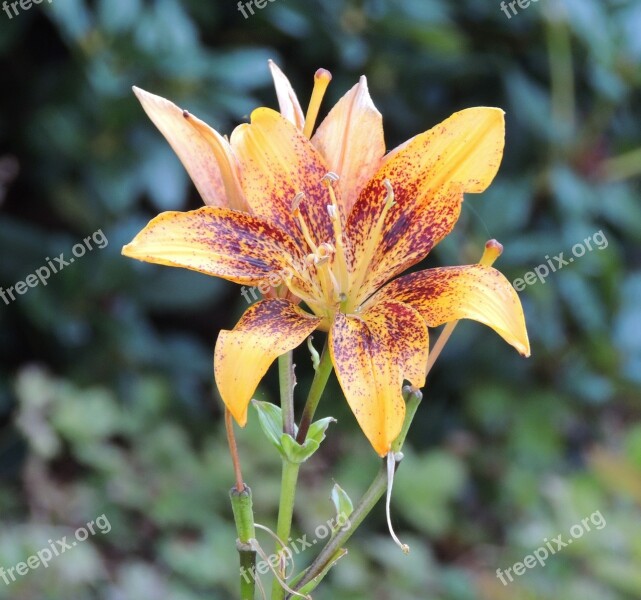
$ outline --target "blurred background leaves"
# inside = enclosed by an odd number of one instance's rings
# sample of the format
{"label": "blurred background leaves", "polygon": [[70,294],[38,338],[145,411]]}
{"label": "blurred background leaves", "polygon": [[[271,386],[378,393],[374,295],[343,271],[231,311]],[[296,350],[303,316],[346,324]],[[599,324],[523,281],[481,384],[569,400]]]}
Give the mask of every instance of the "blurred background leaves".
{"label": "blurred background leaves", "polygon": [[[0,285],[6,289],[100,228],[110,245],[93,250],[42,285],[0,309],[0,566],[11,567],[48,543],[105,513],[113,526],[108,535],[96,535],[64,557],[6,587],[0,581],[0,599],[234,598],[237,575],[227,490],[233,481],[212,381],[212,350],[218,329],[232,327],[246,305],[235,286],[190,272],[136,263],[120,257],[120,249],[156,212],[199,207],[198,196],[171,150],[144,115],[129,88],[134,84],[169,98],[227,134],[258,105],[276,106],[266,61],[273,57],[288,73],[303,102],[310,94],[313,72],[322,65],[335,74],[326,108],[366,73],[373,98],[383,114],[390,148],[465,106],[501,106],[507,112],[507,151],[496,183],[481,197],[468,196],[458,228],[427,259],[424,266],[477,262],[486,238],[497,237],[507,249],[497,266],[512,280],[601,230],[608,245],[522,291],[534,356],[524,361],[488,329],[463,322],[433,372],[398,475],[392,508],[401,538],[413,547],[405,558],[387,537],[381,506],[370,517],[316,598],[426,600],[578,599],[623,600],[641,598],[641,424],[641,205],[639,201],[641,165],[641,2],[633,0],[540,0],[508,19],[497,2],[426,0],[276,0],[244,20],[234,1],[53,0],[9,18],[0,11]],[[329,497],[334,479],[355,499],[366,488],[378,465],[333,382],[321,412],[338,418],[320,452],[303,468],[295,531],[308,534],[333,515]],[[265,445],[254,416],[239,437],[247,482],[255,489],[257,519],[273,527],[278,490],[278,455]],[[607,523],[505,588],[494,575],[599,509]],[[297,353],[299,391],[308,386],[312,370],[306,349]],[[274,400],[276,379],[271,373],[256,397]]]}

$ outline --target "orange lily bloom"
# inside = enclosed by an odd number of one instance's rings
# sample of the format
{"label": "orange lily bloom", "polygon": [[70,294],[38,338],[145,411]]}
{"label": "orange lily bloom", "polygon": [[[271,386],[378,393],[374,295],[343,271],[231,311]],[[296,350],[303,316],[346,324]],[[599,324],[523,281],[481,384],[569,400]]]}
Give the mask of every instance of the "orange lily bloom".
{"label": "orange lily bloom", "polygon": [[176,151],[208,206],[191,212],[166,212],[153,219],[122,251],[126,256],[153,263],[187,268],[249,286],[276,285],[265,298],[249,308],[232,331],[221,330],[215,349],[215,377],[223,401],[241,427],[246,424],[248,404],[265,372],[278,356],[300,345],[316,329],[328,332],[331,356],[342,390],[362,430],[378,454],[384,457],[402,428],[405,411],[401,388],[405,379],[418,389],[425,384],[429,328],[466,317],[490,326],[523,355],[529,355],[529,344],[520,300],[508,280],[491,266],[475,265],[430,269],[393,279],[421,259],[452,230],[459,216],[464,193],[484,192],[498,170],[504,147],[504,118],[501,109],[481,107],[464,110],[386,154],[381,116],[370,99],[365,76],[338,102],[310,139],[320,102],[331,76],[324,70],[317,71],[315,88],[306,118],[285,75],[271,62],[281,113],[260,107],[251,114],[251,122],[237,126],[228,141],[207,125],[166,100],[135,89],[143,107]]}

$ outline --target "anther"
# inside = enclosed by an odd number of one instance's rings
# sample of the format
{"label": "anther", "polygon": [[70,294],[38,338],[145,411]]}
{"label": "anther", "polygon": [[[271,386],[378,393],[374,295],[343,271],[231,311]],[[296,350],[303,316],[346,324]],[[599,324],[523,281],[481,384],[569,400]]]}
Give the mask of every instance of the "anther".
{"label": "anther", "polygon": [[299,211],[299,207],[302,202],[305,198],[305,194],[304,192],[301,192],[297,193],[292,202],[291,207],[292,212],[295,213]]}
{"label": "anther", "polygon": [[334,172],[330,171],[321,179],[321,182],[329,184],[339,181],[340,177],[339,175]]}
{"label": "anther", "polygon": [[383,183],[387,191],[387,195],[385,201],[385,208],[391,208],[396,204],[394,191],[391,183],[389,179],[385,179]]}

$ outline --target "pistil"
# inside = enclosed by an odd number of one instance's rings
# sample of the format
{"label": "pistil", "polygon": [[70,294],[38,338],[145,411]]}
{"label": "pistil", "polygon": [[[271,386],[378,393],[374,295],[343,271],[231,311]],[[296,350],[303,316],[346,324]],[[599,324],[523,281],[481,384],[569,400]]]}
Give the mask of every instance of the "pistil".
{"label": "pistil", "polygon": [[311,138],[323,98],[330,82],[332,78],[331,73],[325,69],[318,69],[314,78],[314,86],[309,106],[307,111],[303,133],[308,139]]}

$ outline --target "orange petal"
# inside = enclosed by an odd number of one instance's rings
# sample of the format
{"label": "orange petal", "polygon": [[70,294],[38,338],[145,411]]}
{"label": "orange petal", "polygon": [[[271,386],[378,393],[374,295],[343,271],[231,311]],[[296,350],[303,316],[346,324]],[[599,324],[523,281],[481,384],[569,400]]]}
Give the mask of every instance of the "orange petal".
{"label": "orange petal", "polygon": [[228,207],[243,210],[247,209],[238,181],[237,164],[228,142],[207,124],[162,97],[151,94],[134,86],[133,90],[147,114],[167,140],[188,172],[205,203],[211,206]]}
{"label": "orange petal", "polygon": [[295,92],[293,89],[289,80],[273,60],[269,60],[269,67],[273,78],[278,100],[281,115],[291,122],[302,133],[305,122],[305,117]]}
{"label": "orange petal", "polygon": [[345,315],[338,312],[330,333],[330,348],[333,363],[344,394],[361,428],[377,453],[383,457],[390,449],[392,443],[401,431],[405,414],[405,405],[402,395],[403,380],[407,379],[416,387],[424,386],[428,349],[428,332],[421,315],[410,306],[391,300],[385,300],[374,305],[363,315]]}
{"label": "orange petal", "polygon": [[214,362],[215,379],[222,399],[240,426],[245,426],[247,418],[247,407],[259,383],[274,360],[279,356],[298,346],[315,330],[321,319],[310,315],[286,300],[277,299],[260,301],[247,310],[233,330],[222,330],[216,342]]}
{"label": "orange petal", "polygon": [[279,271],[291,270],[292,264],[302,264],[303,256],[290,236],[266,222],[252,215],[224,208],[205,207],[188,212],[165,212],[153,219],[121,252],[126,256],[147,262],[172,266],[183,267],[239,283],[259,285]]}
{"label": "orange petal", "polygon": [[360,192],[379,169],[385,150],[382,116],[375,106],[369,94],[366,77],[362,76],[360,80],[333,108],[321,124],[312,138],[312,142],[324,157],[329,169],[340,176],[339,187],[346,216],[350,212]]}
{"label": "orange petal", "polygon": [[[456,113],[436,127],[414,138],[388,155],[380,169],[361,193],[349,218],[346,232],[354,246],[354,269],[366,268],[369,261],[369,271],[359,295],[361,300],[386,281],[424,258],[434,245],[451,231],[459,217],[464,192],[480,193],[490,184],[498,169],[502,157],[504,142],[504,113],[501,109],[480,107],[469,109]],[[384,184],[385,179],[390,181],[395,193],[395,205],[387,215],[380,239],[372,256],[365,256],[368,237],[374,229],[386,195]]]}
{"label": "orange petal", "polygon": [[326,206],[331,203],[327,188],[321,181],[328,171],[323,159],[310,142],[293,125],[277,112],[267,108],[258,108],[252,114],[250,124],[243,124],[236,128],[231,137],[231,145],[240,163],[241,183],[248,203],[253,213],[273,222],[303,243],[298,223],[293,216],[292,203],[296,195],[301,192],[306,195],[300,206],[300,210],[314,238],[315,245],[332,240],[333,229]]}
{"label": "orange petal", "polygon": [[393,299],[409,304],[419,311],[431,328],[445,323],[465,318],[475,320],[491,327],[506,341],[513,346],[524,356],[530,356],[530,346],[523,311],[518,295],[508,280],[496,269],[481,265],[472,265],[424,270],[404,276],[391,282],[376,295],[373,301],[384,299]]}

